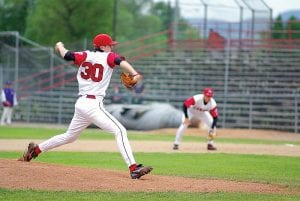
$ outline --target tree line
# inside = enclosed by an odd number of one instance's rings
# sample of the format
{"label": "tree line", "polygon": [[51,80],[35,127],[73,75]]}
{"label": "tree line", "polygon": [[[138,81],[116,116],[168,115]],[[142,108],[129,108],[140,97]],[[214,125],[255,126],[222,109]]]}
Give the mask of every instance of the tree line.
{"label": "tree line", "polygon": [[287,22],[283,22],[282,17],[280,14],[275,20],[272,26],[272,38],[275,39],[300,39],[300,22],[295,16],[291,16]]}
{"label": "tree line", "polygon": [[[58,41],[63,41],[67,43],[81,42],[86,39],[91,40],[97,33],[107,33],[120,42],[138,38],[146,35],[169,29],[174,20],[175,8],[168,2],[162,2],[151,0],[0,0],[0,31],[17,31],[23,36],[43,45],[52,45]],[[293,15],[288,22],[283,22],[280,14],[272,24],[272,38],[277,39],[300,39],[300,23]],[[180,22],[186,25],[179,27],[184,30],[180,33],[193,32],[196,36],[198,31],[192,28],[181,18]]]}
{"label": "tree line", "polygon": [[0,3],[0,31],[17,31],[23,36],[44,45],[52,45],[58,41],[70,42],[79,41],[86,39],[91,40],[97,33],[107,33],[112,35],[119,41],[126,41],[140,37],[149,34],[158,32],[169,28],[173,19],[175,10],[170,3],[158,2],[151,0],[59,0],[2,0]]}

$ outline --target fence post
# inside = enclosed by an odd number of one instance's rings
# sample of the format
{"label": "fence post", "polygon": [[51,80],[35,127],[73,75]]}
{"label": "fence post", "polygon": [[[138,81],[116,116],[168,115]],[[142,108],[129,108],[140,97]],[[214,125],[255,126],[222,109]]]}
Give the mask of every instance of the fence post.
{"label": "fence post", "polygon": [[61,124],[62,120],[62,97],[61,92],[59,96],[58,111],[58,122],[56,123]]}
{"label": "fence post", "polygon": [[295,133],[298,133],[298,98],[296,93],[295,96]]}
{"label": "fence post", "polygon": [[[54,82],[54,69],[53,71],[54,65],[54,52],[53,48],[49,48],[50,58],[50,86],[53,86]],[[53,89],[50,90],[53,91]]]}
{"label": "fence post", "polygon": [[[0,67],[0,80],[4,81],[3,78],[3,69],[4,68]],[[3,88],[3,84],[5,84],[1,82],[0,84],[1,90]]]}
{"label": "fence post", "polygon": [[226,116],[227,102],[227,94],[224,93],[223,96],[223,104],[222,119],[222,128],[225,128],[226,120]]}
{"label": "fence post", "polygon": [[31,105],[32,101],[30,96],[28,99],[27,112],[26,122],[29,123],[30,121],[31,112],[32,108],[31,110]]}
{"label": "fence post", "polygon": [[227,98],[228,94],[228,84],[229,72],[229,68],[231,64],[230,58],[231,50],[231,34],[229,34],[228,39],[226,43],[225,54],[226,52],[225,59],[226,59],[225,61],[224,78],[224,102],[223,119],[222,124],[223,128],[225,127],[226,117]]}
{"label": "fence post", "polygon": [[20,52],[19,47],[20,45],[19,32],[15,32],[16,41],[15,42],[15,65],[14,74],[15,72],[14,79],[15,79],[14,84],[15,88],[14,86],[15,91],[19,92],[18,91],[18,87],[19,71],[19,50]]}
{"label": "fence post", "polygon": [[253,100],[251,96],[250,95],[249,104],[249,129],[252,129],[253,112],[252,114],[253,111]]}

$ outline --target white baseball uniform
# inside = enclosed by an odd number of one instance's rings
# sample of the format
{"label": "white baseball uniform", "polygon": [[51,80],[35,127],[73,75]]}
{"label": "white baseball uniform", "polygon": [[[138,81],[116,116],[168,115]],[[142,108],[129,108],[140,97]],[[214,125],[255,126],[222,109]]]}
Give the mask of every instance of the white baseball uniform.
{"label": "white baseball uniform", "polygon": [[123,125],[104,108],[103,101],[115,66],[114,59],[120,55],[112,52],[88,51],[81,52],[74,52],[75,59],[74,64],[80,67],[78,68],[77,77],[79,89],[78,95],[80,96],[77,100],[75,106],[75,112],[68,129],[65,133],[55,136],[39,144],[39,147],[42,152],[47,151],[54,148],[74,141],[79,137],[81,132],[92,123],[104,130],[113,133],[116,139],[117,145],[123,158],[128,166],[128,167],[136,163],[127,136],[127,132]]}
{"label": "white baseball uniform", "polygon": [[[1,117],[1,121],[0,125],[5,125],[5,123],[10,124],[11,124],[12,121],[11,120],[12,118],[13,108],[18,105],[17,96],[15,91],[10,87],[4,87],[6,88],[2,89],[1,95],[1,99],[3,106],[3,112]],[[6,105],[6,102],[9,102],[10,105]]]}
{"label": "white baseball uniform", "polygon": [[[202,94],[198,94],[186,100],[184,104],[188,108],[187,111],[189,120],[193,119],[197,119],[204,123],[210,128],[211,128],[213,121],[213,117],[217,117],[218,115],[217,106],[216,102],[212,97],[209,102],[205,104],[204,101],[204,95]],[[176,133],[176,135],[174,143],[175,144],[179,145],[180,142],[185,131],[188,126],[188,125],[182,123],[178,129]],[[183,122],[185,118],[184,114],[182,118],[183,118],[182,122]]]}

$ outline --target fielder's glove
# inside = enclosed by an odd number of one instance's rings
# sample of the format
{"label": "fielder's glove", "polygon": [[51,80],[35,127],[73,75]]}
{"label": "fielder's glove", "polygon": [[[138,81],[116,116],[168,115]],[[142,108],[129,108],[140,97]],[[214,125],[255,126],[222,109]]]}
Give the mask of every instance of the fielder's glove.
{"label": "fielder's glove", "polygon": [[3,105],[6,107],[10,107],[11,106],[10,102],[6,101],[2,103],[4,104]]}
{"label": "fielder's glove", "polygon": [[120,74],[120,78],[122,83],[126,88],[131,89],[137,84],[137,80],[134,79],[134,75],[129,75],[131,74],[123,72]]}

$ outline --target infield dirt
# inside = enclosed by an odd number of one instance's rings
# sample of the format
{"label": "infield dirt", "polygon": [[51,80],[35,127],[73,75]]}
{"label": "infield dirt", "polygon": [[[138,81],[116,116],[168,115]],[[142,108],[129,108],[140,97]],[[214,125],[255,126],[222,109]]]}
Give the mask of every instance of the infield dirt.
{"label": "infield dirt", "polygon": [[[19,189],[27,189],[69,191],[103,191],[126,192],[142,191],[145,192],[164,192],[168,191],[187,192],[242,192],[261,193],[284,194],[295,194],[300,195],[299,189],[291,189],[284,186],[269,184],[210,179],[201,179],[172,176],[163,176],[150,174],[145,176],[139,180],[131,180],[127,171],[122,171],[92,168],[73,167],[69,166],[49,164],[33,161],[29,163],[15,160],[1,159],[0,162],[0,187],[4,188]],[[212,153],[231,153],[284,155],[298,157],[300,156],[300,146],[291,144],[285,145],[234,144],[224,143],[218,143],[218,151]],[[245,130],[219,130],[219,138],[239,138],[262,139],[276,140],[280,141],[285,140],[291,142],[300,142],[300,134],[295,134],[273,131]],[[118,151],[114,141],[101,141],[79,140],[71,144],[63,146],[52,151]],[[171,149],[173,142],[167,142],[131,141],[134,152],[177,152]],[[19,151],[23,150],[29,140],[0,140],[0,151]],[[205,148],[206,144],[203,142],[183,142],[179,152],[184,153],[203,153],[207,152]],[[160,130],[146,132],[155,134],[155,132],[169,134],[175,133],[176,129],[164,129]],[[192,128],[188,130],[186,135],[205,135],[197,129]]]}

